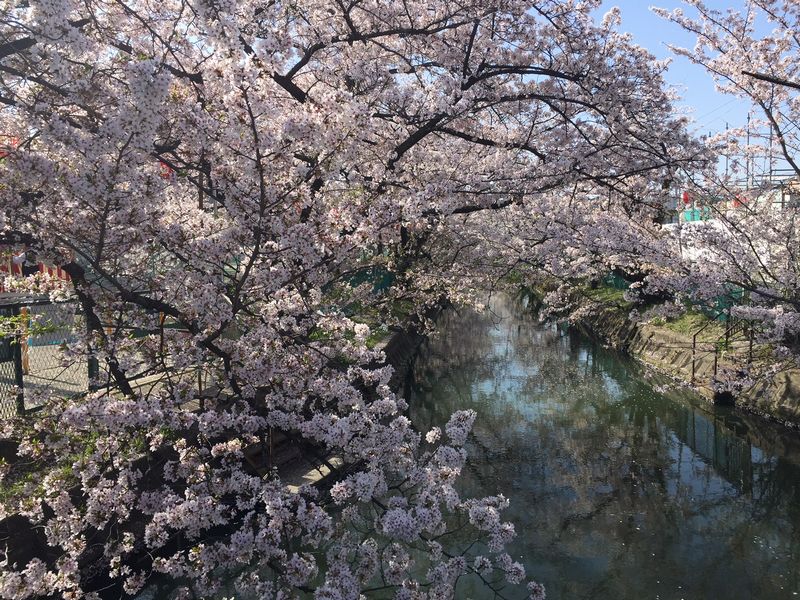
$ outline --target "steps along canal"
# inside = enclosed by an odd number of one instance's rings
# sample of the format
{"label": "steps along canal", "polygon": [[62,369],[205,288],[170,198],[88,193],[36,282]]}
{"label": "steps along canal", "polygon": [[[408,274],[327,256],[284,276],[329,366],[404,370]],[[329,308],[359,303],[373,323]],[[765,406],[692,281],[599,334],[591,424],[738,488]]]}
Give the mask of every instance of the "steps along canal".
{"label": "steps along canal", "polygon": [[[638,364],[575,332],[541,324],[521,303],[501,297],[491,300],[492,315],[450,311],[440,317],[440,331],[423,349],[412,372],[411,417],[422,430],[445,423],[453,410],[471,408],[478,413],[460,491],[472,495],[505,494],[512,502],[504,518],[514,522],[519,536],[510,550],[516,560],[521,556],[529,575],[546,585],[549,599],[763,599],[800,598],[800,434],[732,410],[710,406],[687,390],[664,390],[665,381],[650,377]],[[456,597],[492,597],[489,592],[465,582]]]}

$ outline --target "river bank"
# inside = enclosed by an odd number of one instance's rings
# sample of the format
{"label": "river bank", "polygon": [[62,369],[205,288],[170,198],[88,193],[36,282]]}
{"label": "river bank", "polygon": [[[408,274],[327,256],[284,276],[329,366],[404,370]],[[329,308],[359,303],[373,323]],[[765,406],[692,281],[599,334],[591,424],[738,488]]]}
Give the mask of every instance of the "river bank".
{"label": "river bank", "polygon": [[800,368],[779,368],[770,355],[768,348],[756,346],[754,353],[744,340],[733,340],[722,350],[719,341],[712,336],[698,337],[672,329],[665,325],[634,321],[630,317],[630,309],[622,304],[594,302],[586,298],[578,298],[581,308],[571,323],[584,333],[597,339],[603,344],[625,353],[654,369],[692,388],[709,401],[718,404],[732,404],[738,408],[796,429],[800,429]]}

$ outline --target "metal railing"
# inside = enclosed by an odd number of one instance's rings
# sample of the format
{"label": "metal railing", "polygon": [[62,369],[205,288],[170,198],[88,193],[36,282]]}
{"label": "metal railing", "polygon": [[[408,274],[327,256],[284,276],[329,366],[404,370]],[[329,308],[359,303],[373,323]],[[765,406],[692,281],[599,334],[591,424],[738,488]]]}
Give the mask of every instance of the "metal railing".
{"label": "metal railing", "polygon": [[[713,376],[716,377],[718,373],[718,364],[721,350],[730,348],[731,342],[737,334],[742,333],[748,342],[747,365],[752,364],[753,357],[754,331],[752,324],[745,320],[730,318],[726,322],[726,328],[724,334],[718,337],[716,341],[710,342],[706,342],[713,345],[714,358],[713,369]],[[719,322],[715,318],[709,320],[692,335],[692,359],[691,382],[694,383],[696,378],[697,355],[698,349],[698,336],[711,325]]]}

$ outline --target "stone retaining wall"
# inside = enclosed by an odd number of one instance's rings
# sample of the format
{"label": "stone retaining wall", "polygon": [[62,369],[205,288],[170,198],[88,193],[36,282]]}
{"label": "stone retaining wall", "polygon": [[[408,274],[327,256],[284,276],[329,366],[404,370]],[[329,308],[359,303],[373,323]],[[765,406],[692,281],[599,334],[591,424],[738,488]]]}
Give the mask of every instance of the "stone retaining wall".
{"label": "stone retaining wall", "polygon": [[[712,401],[719,398],[711,387],[711,381],[714,374],[714,346],[707,342],[698,342],[694,355],[694,381],[692,381],[692,367],[693,357],[691,337],[654,325],[634,323],[628,319],[626,311],[618,307],[600,307],[578,321],[578,328],[609,346],[625,352],[657,370],[691,385],[702,395]],[[788,426],[800,428],[800,369],[790,369],[773,373],[768,373],[757,377],[754,385],[734,398],[735,405],[740,408],[780,422]],[[727,367],[735,370],[737,365],[727,359],[723,352],[718,358],[718,368]]]}

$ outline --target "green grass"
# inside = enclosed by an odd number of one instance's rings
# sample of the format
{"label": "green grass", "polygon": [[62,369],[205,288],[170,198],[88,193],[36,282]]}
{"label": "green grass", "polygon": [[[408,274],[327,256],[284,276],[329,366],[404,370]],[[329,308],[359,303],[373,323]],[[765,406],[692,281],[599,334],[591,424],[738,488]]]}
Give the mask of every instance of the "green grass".
{"label": "green grass", "polygon": [[387,330],[379,330],[372,330],[366,340],[366,345],[368,349],[373,349],[380,343],[388,338],[391,333]]}
{"label": "green grass", "polygon": [[664,326],[672,331],[688,336],[692,336],[699,330],[704,327],[705,328],[698,338],[705,340],[715,340],[725,335],[725,327],[723,323],[717,322],[712,320],[705,314],[693,311],[688,311],[680,316],[667,322]]}
{"label": "green grass", "polygon": [[587,287],[582,290],[583,295],[596,302],[606,305],[615,305],[629,310],[634,304],[624,299],[624,291],[619,289],[608,286],[600,286],[593,289]]}
{"label": "green grass", "polygon": [[[365,341],[367,348],[372,349],[390,337],[391,333],[386,324],[391,325],[394,321],[402,323],[414,312],[415,305],[411,300],[399,299],[391,302],[371,305],[365,305],[360,302],[352,302],[345,307],[343,312],[349,316],[352,321],[370,326],[370,332]],[[335,337],[324,331],[316,329],[309,333],[309,341],[330,341]],[[347,331],[343,333],[344,339],[353,340],[355,336],[353,331]]]}

